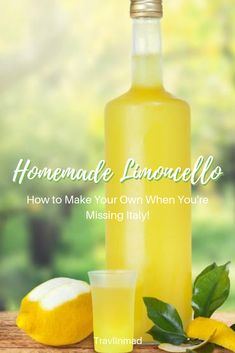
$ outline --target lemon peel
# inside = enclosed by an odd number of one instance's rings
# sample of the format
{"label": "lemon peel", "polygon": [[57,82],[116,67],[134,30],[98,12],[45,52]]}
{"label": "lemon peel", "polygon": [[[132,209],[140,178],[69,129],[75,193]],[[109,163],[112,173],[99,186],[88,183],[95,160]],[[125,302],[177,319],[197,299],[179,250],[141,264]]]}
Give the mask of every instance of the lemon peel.
{"label": "lemon peel", "polygon": [[18,327],[26,332],[32,338],[39,342],[47,345],[58,346],[76,343],[82,340],[92,333],[92,310],[90,286],[85,282],[68,278],[54,278],[36,287],[23,298],[18,316],[16,322]]}
{"label": "lemon peel", "polygon": [[[202,339],[205,340],[212,336],[208,341],[211,342],[235,352],[235,332],[225,324],[219,321],[209,318],[202,317],[198,317],[192,321],[189,325],[187,329],[187,334],[189,337]],[[213,333],[216,329],[216,331],[213,335]]]}

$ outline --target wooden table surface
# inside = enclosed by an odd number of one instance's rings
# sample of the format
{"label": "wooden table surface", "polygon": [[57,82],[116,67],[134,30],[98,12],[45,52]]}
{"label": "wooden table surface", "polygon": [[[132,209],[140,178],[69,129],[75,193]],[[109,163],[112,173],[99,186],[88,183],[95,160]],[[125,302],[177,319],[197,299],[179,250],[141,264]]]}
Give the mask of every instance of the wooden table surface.
{"label": "wooden table surface", "polygon": [[[56,348],[42,345],[36,342],[29,337],[21,331],[16,327],[15,322],[16,314],[14,313],[0,312],[0,352],[11,353],[57,353],[61,352],[66,353],[94,353],[92,337],[89,337],[83,341],[76,345],[69,346],[65,346],[60,348]],[[141,345],[134,348],[134,353],[163,353],[159,350],[154,346],[149,346]],[[235,322],[235,313],[219,313],[214,317],[230,325]],[[214,351],[217,353],[228,353],[229,351],[221,348],[220,350],[219,348]]]}

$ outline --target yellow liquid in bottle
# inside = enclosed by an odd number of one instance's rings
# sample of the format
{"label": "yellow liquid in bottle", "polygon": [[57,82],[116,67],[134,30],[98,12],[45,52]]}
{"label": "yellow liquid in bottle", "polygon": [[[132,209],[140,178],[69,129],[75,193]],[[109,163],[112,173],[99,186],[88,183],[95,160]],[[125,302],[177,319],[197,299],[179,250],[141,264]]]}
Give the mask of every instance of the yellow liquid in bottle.
{"label": "yellow liquid in bottle", "polygon": [[95,351],[106,353],[114,353],[131,352],[133,349],[134,319],[134,292],[133,288],[125,287],[122,288],[118,287],[107,288],[109,287],[94,287],[92,290],[93,312],[94,341],[95,347]]}
{"label": "yellow liquid in bottle", "polygon": [[[191,210],[190,205],[180,204],[178,196],[191,197],[191,183],[177,182],[164,178],[159,181],[137,180],[132,180],[122,183],[118,180],[123,176],[124,167],[128,158],[133,158],[140,166],[155,169],[160,166],[172,168],[185,168],[190,167],[190,116],[188,104],[170,95],[157,81],[155,66],[158,59],[154,54],[147,56],[138,56],[134,57],[135,73],[134,84],[128,92],[108,104],[106,109],[105,126],[106,159],[108,165],[116,174],[106,186],[106,196],[110,197],[126,195],[130,197],[142,197],[145,202],[135,204],[130,202],[126,204],[119,203],[107,205],[107,211],[116,212],[149,212],[149,218],[143,222],[139,220],[130,220],[125,217],[123,223],[112,220],[106,221],[106,243],[107,269],[134,269],[138,272],[135,308],[135,338],[143,337],[144,341],[152,341],[151,336],[145,333],[154,325],[147,317],[146,310],[143,301],[143,296],[154,297],[176,306],[185,326],[191,318]],[[154,204],[147,204],[146,197],[150,195],[157,196],[159,201]]]}

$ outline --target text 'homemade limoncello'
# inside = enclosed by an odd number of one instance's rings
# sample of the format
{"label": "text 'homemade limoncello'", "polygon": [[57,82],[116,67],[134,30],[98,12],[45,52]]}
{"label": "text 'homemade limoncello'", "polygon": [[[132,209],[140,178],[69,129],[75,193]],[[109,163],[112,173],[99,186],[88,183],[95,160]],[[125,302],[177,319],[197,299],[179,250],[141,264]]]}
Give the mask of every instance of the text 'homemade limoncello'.
{"label": "text 'homemade limoncello'", "polygon": [[[152,341],[151,336],[146,333],[153,325],[147,317],[146,310],[143,301],[143,297],[154,297],[176,306],[185,326],[189,321],[191,317],[191,212],[190,205],[178,203],[178,196],[191,197],[191,183],[177,182],[164,178],[157,181],[150,181],[145,178],[138,180],[130,180],[120,183],[126,161],[130,158],[134,159],[141,169],[150,167],[154,170],[160,166],[176,169],[178,167],[184,169],[190,166],[190,113],[188,104],[166,92],[162,84],[161,63],[161,52],[160,19],[162,15],[161,0],[131,0],[131,16],[133,20],[133,78],[130,90],[121,96],[108,103],[106,108],[105,125],[105,140],[107,165],[114,171],[115,175],[106,185],[106,196],[111,197],[118,197],[119,203],[107,205],[107,211],[138,214],[149,212],[147,219],[125,217],[121,223],[112,218],[106,222],[106,243],[107,269],[129,269],[137,271],[137,284],[135,306],[135,338],[143,337],[144,341]],[[124,204],[120,201],[122,195],[126,195],[130,201]],[[146,202],[152,194],[152,202]],[[134,202],[138,199],[144,202]],[[130,169],[130,175],[134,171]]]}

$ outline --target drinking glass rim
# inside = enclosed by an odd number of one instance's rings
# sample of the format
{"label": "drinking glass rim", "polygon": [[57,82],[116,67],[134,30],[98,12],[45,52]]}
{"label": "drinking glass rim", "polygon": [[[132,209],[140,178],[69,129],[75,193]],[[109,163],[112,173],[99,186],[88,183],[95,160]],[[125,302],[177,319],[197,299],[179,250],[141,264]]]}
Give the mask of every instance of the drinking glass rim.
{"label": "drinking glass rim", "polygon": [[137,272],[134,270],[126,270],[119,269],[115,270],[96,270],[88,271],[88,276],[89,274],[94,275],[116,275],[114,274],[121,275],[129,275],[127,274],[132,275],[130,274],[135,275],[137,275]]}

